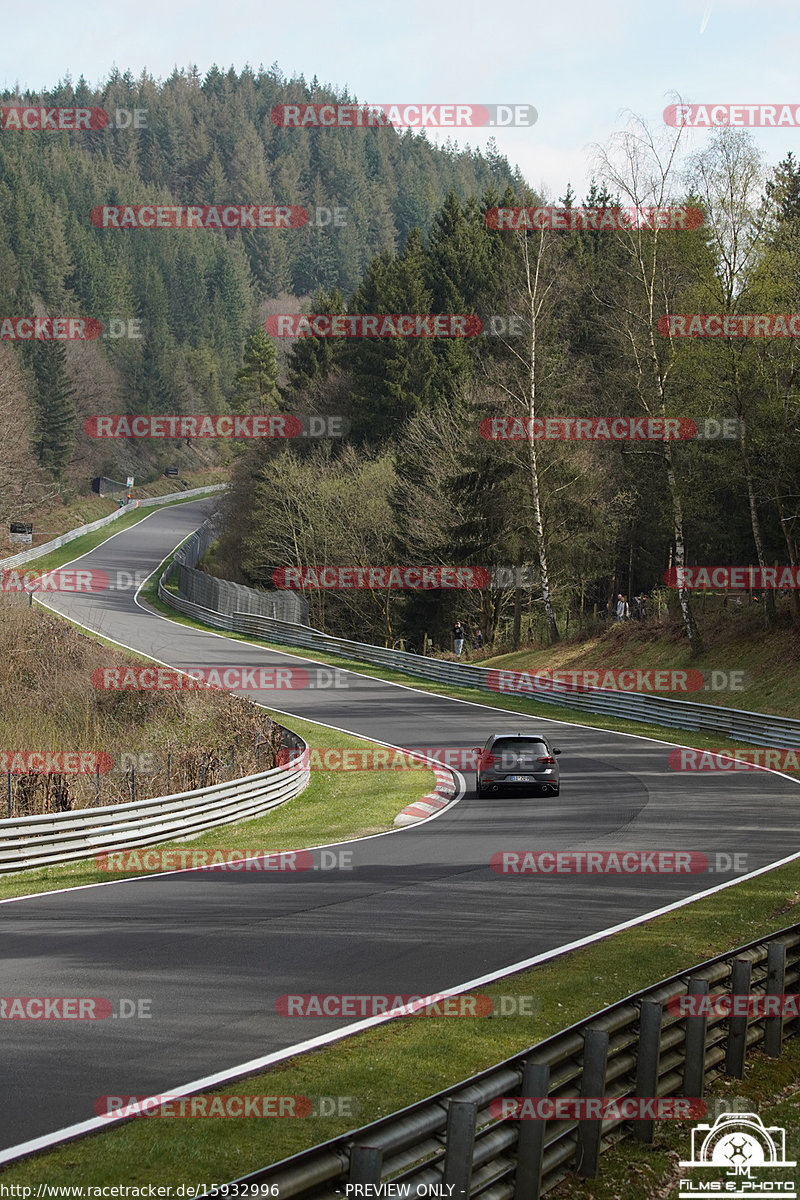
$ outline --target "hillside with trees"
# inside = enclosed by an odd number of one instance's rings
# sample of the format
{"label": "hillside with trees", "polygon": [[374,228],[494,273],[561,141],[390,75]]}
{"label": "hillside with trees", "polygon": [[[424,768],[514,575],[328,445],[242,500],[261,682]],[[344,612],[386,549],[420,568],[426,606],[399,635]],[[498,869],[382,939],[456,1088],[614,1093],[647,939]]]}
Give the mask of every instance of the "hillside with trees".
{"label": "hillside with trees", "polygon": [[[231,447],[196,439],[189,445],[149,441],[95,442],[83,433],[83,420],[97,413],[163,414],[236,411],[248,402],[244,345],[270,310],[298,308],[300,299],[325,286],[351,295],[377,254],[395,254],[415,228],[426,232],[451,188],[461,200],[519,179],[500,154],[436,146],[424,134],[385,128],[312,130],[276,128],[270,117],[273,106],[303,100],[349,102],[348,92],[284,75],[276,65],[267,70],[176,71],[166,81],[114,71],[100,88],[65,80],[45,94],[2,92],[2,104],[101,108],[111,117],[106,128],[39,132],[5,129],[0,136],[0,317],[76,317],[135,324],[136,336],[59,343],[0,340],[0,440],[12,449],[0,466],[0,521],[86,489],[91,476],[154,478],[167,462],[198,470],[226,458]],[[98,205],[299,205],[312,215],[306,226],[288,229],[106,229],[93,226],[90,214]],[[338,228],[324,211],[337,209],[344,215]]]}
{"label": "hillside with trees", "polygon": [[[396,251],[384,251],[372,261],[348,303],[339,289],[319,290],[308,307],[312,313],[447,313],[516,315],[520,335],[466,338],[297,338],[292,349],[282,396],[290,412],[306,404],[345,414],[352,428],[347,444],[253,447],[236,467],[227,527],[213,569],[269,587],[275,565],[404,563],[531,568],[534,585],[458,592],[308,591],[313,623],[339,634],[386,640],[432,638],[446,649],[452,622],[458,615],[493,639],[502,622],[515,645],[523,634],[551,643],[609,609],[613,597],[664,587],[664,571],[693,564],[796,565],[800,483],[800,396],[796,337],[673,337],[661,319],[667,314],[787,314],[800,311],[800,170],[792,155],[767,172],[745,131],[719,130],[678,177],[643,125],[629,130],[598,156],[602,183],[593,186],[585,207],[698,208],[704,220],[692,229],[645,227],[618,231],[497,228],[489,210],[538,204],[526,187],[491,188],[465,202],[451,191],[427,235],[415,229]],[[488,419],[615,418],[681,422],[731,436],[658,441],[494,439],[484,436]],[[688,588],[666,595],[694,654],[703,650]],[[766,627],[777,620],[776,594],[763,594]],[[797,591],[779,604],[785,620],[798,617]],[[559,203],[577,208],[571,192]]]}

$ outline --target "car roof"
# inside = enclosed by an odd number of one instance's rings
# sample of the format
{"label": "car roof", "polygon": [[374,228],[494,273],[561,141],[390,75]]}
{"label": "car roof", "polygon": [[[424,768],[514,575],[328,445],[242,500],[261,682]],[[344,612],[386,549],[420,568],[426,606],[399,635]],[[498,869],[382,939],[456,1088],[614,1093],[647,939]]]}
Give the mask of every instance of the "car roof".
{"label": "car roof", "polygon": [[495,741],[500,739],[519,740],[539,740],[546,741],[546,736],[538,732],[524,733],[512,732],[514,733],[496,733],[491,736],[491,741]]}

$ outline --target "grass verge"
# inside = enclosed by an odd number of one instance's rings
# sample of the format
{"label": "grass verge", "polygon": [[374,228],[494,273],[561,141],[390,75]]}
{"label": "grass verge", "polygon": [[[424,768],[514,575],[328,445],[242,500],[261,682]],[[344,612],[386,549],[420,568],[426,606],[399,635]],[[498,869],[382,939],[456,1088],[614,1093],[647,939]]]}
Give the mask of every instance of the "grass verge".
{"label": "grass verge", "polygon": [[[548,720],[653,738],[661,741],[700,749],[743,748],[752,747],[753,743],[735,740],[720,733],[691,731],[577,710],[566,706],[540,702],[526,695],[486,692],[476,688],[460,687],[420,678],[381,666],[314,649],[306,651],[300,648],[267,641],[247,634],[225,633],[231,639],[264,647],[290,656],[315,661],[457,700]],[[157,582],[172,554],[153,573],[138,596],[157,612],[180,624],[208,632],[209,627],[193,618],[182,615],[161,601],[157,594]],[[791,765],[781,769],[787,774],[800,776],[800,763],[795,771]]]}
{"label": "grass verge", "polygon": [[[392,829],[394,818],[404,807],[432,789],[436,781],[433,772],[426,768],[400,771],[370,771],[369,788],[365,789],[363,773],[356,771],[312,771],[309,785],[298,797],[254,819],[214,828],[194,839],[164,843],[164,848],[182,846],[192,849],[290,850],[336,841],[349,840]],[[100,871],[92,859],[0,876],[0,899],[120,879],[120,873]],[[373,748],[373,743],[293,717],[288,724],[314,748],[358,749]],[[288,720],[280,714],[269,713],[279,723]]]}
{"label": "grass verge", "polygon": [[[571,1174],[549,1193],[553,1200],[626,1200],[675,1200],[682,1179],[691,1179],[695,1188],[708,1187],[711,1180],[723,1180],[723,1188],[707,1194],[725,1195],[725,1182],[722,1170],[680,1168],[679,1162],[690,1157],[692,1121],[664,1121],[657,1125],[653,1143],[648,1146],[629,1137],[601,1157],[599,1176],[588,1181]],[[747,1061],[743,1080],[719,1078],[709,1087],[706,1097],[709,1108],[706,1122],[713,1125],[718,1110],[757,1113],[767,1127],[778,1125],[786,1131],[786,1159],[797,1159],[800,1145],[800,1038],[795,1037],[786,1042],[781,1060],[770,1059],[759,1052]],[[763,1181],[764,1194],[779,1194],[766,1180],[800,1183],[799,1169],[767,1167],[763,1173],[756,1171],[750,1182],[750,1194],[759,1195],[759,1181]]]}
{"label": "grass verge", "polygon": [[[405,1106],[516,1053],[642,987],[800,919],[800,867],[793,863],[702,899],[595,944],[580,949],[480,990],[491,995],[534,997],[534,1017],[478,1017],[464,1020],[421,1016],[404,1018],[307,1054],[219,1090],[223,1094],[345,1098],[352,1116],[276,1120],[244,1119],[140,1119],[7,1167],[2,1173],[3,1184],[188,1184],[225,1182]],[[784,1061],[758,1059],[760,1097],[776,1097],[787,1083]],[[613,1151],[602,1159],[603,1175],[619,1151]],[[632,1197],[650,1193],[641,1190],[624,1193]],[[750,1094],[737,1082],[738,1094]]]}
{"label": "grass verge", "polygon": [[[419,1016],[392,1022],[325,1049],[290,1059],[280,1066],[220,1090],[224,1094],[306,1095],[346,1098],[353,1116],[274,1121],[245,1120],[139,1120],[5,1168],[3,1183],[172,1184],[227,1181],[409,1104],[518,1052],[604,1006],[706,958],[782,928],[800,916],[800,867],[791,863],[510,978],[483,991],[493,995],[534,996],[537,1012],[532,1018],[485,1017],[461,1021]],[[715,745],[720,739],[621,720],[610,720],[517,697],[479,695],[473,690],[441,686],[317,652],[313,658],[437,693],[502,709],[704,747]],[[797,1043],[784,1060],[769,1060],[756,1055],[742,1090],[752,1081],[759,1107],[771,1103],[781,1115],[788,1072],[797,1066]],[[602,1158],[601,1178],[623,1180],[602,1196],[660,1195],[643,1186],[642,1166],[618,1171],[619,1156],[631,1152],[663,1157],[664,1170],[673,1165],[674,1153],[659,1143],[652,1149],[623,1145]],[[568,1193],[600,1197],[597,1180],[584,1183],[571,1179]],[[149,603],[182,623],[205,628],[164,608],[153,596],[155,575],[147,588]],[[659,1130],[659,1138],[678,1135],[677,1127]],[[272,648],[291,654],[285,646]]]}

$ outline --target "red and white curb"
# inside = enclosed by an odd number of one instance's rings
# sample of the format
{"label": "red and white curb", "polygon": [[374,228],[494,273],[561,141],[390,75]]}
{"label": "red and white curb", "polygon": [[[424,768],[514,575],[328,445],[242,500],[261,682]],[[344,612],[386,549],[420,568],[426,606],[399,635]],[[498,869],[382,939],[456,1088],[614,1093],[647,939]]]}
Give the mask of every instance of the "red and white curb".
{"label": "red and white curb", "polygon": [[428,818],[448,805],[459,791],[452,773],[448,770],[438,765],[431,764],[433,770],[437,780],[436,786],[432,791],[406,807],[394,819],[394,826],[402,826],[409,825]]}

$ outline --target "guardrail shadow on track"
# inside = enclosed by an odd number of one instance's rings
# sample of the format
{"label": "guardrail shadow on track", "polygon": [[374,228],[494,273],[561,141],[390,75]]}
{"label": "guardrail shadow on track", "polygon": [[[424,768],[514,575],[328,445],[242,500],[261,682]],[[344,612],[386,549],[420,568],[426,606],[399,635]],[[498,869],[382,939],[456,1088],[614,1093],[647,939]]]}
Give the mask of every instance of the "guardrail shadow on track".
{"label": "guardrail shadow on track", "polygon": [[[380,1120],[234,1181],[240,1185],[271,1185],[269,1193],[285,1200],[337,1200],[346,1184],[409,1185],[408,1195],[482,1196],[490,1200],[535,1200],[572,1172],[587,1178],[598,1174],[600,1154],[628,1135],[652,1143],[655,1120],[499,1120],[490,1109],[492,1102],[508,1096],[535,1099],[703,1097],[706,1082],[721,1075],[742,1079],[747,1054],[757,1047],[773,1058],[780,1056],[784,1040],[797,1034],[800,1022],[797,1016],[674,1015],[678,996],[706,997],[705,1008],[723,1008],[715,997],[796,995],[800,978],[800,923],[696,966],[637,993],[469,1079]],[[440,1191],[445,1184],[456,1185],[450,1194]],[[224,1190],[209,1191],[209,1197],[225,1196]]]}

